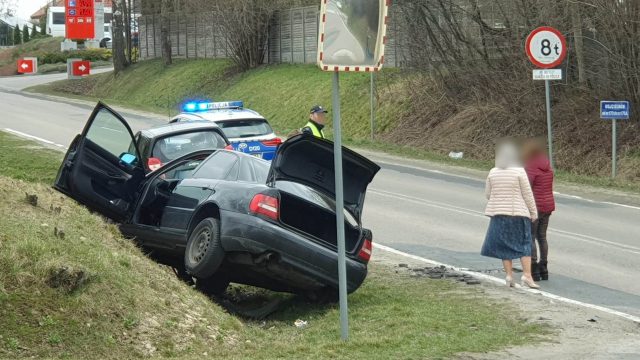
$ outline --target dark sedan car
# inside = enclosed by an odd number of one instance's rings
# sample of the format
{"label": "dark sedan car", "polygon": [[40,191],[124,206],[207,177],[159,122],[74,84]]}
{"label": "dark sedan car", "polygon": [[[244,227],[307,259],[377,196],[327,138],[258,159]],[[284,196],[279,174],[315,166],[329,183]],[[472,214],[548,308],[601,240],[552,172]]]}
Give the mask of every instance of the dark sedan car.
{"label": "dark sedan car", "polygon": [[[157,126],[152,128],[139,131],[135,137],[135,143],[140,153],[141,161],[147,172],[154,171],[160,168],[165,164],[189,153],[201,150],[220,149],[230,146],[230,142],[226,137],[222,130],[217,124],[207,121],[196,121],[187,123],[179,123]],[[131,147],[128,152],[135,155],[135,148]]]}
{"label": "dark sedan car", "polygon": [[[187,154],[165,165],[162,169],[146,174],[142,165],[130,128],[121,117],[103,104],[98,104],[82,134],[77,136],[71,145],[57,176],[54,187],[92,209],[121,224],[121,232],[133,238],[156,258],[169,265],[186,270],[203,287],[222,292],[230,282],[244,283],[279,291],[315,293],[338,288],[333,149],[331,142],[304,135],[293,137],[281,145],[272,164],[247,154],[226,150],[209,150]],[[348,149],[343,148],[344,163],[345,217],[348,292],[354,292],[365,279],[372,246],[372,232],[362,227],[361,218],[366,189],[379,169],[376,164]],[[108,127],[106,132],[95,130]]]}

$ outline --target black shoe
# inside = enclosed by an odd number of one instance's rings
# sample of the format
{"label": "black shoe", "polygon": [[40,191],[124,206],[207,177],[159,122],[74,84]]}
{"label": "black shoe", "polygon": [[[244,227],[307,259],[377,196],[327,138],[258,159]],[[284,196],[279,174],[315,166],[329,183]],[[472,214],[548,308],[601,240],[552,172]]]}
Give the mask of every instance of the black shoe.
{"label": "black shoe", "polygon": [[538,268],[541,280],[548,280],[548,275],[547,262],[542,262],[538,264]]}
{"label": "black shoe", "polygon": [[532,270],[532,277],[534,281],[540,281],[541,279],[540,266],[538,263],[534,262],[533,261],[531,266]]}

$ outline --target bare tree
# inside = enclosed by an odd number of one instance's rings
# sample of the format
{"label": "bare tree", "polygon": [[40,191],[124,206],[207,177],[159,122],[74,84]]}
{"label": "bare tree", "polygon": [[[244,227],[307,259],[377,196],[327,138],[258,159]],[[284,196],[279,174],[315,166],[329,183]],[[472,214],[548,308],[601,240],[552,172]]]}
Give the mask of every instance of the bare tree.
{"label": "bare tree", "polygon": [[161,39],[162,57],[165,65],[172,65],[172,46],[170,36],[169,34],[170,30],[169,28],[170,24],[170,13],[174,8],[172,0],[161,0]]}
{"label": "bare tree", "polygon": [[268,29],[273,15],[282,5],[284,1],[274,0],[269,1],[257,0],[222,0],[218,2],[218,10],[220,22],[226,34],[227,45],[231,52],[230,56],[233,62],[237,65],[239,69],[244,70],[257,67],[264,62],[267,49]]}
{"label": "bare tree", "polygon": [[126,47],[123,31],[124,33],[124,22],[126,6],[122,6],[125,0],[114,0],[112,5],[113,17],[113,52],[114,72],[117,74],[125,69],[129,65],[126,58],[125,51],[125,45]]}
{"label": "bare tree", "polygon": [[0,15],[12,15],[14,14],[17,7],[17,0],[0,0]]}

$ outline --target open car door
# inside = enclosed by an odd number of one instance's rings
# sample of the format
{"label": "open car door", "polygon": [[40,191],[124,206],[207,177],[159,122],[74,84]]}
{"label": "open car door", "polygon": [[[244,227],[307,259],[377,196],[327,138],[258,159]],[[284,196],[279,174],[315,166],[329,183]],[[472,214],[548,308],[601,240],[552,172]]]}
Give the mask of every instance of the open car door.
{"label": "open car door", "polygon": [[95,108],[82,133],[73,140],[60,168],[54,184],[54,188],[93,210],[117,222],[121,222],[127,220],[134,210],[140,186],[145,178],[145,172],[139,160],[140,156],[130,127],[120,115],[105,105],[99,102]]}

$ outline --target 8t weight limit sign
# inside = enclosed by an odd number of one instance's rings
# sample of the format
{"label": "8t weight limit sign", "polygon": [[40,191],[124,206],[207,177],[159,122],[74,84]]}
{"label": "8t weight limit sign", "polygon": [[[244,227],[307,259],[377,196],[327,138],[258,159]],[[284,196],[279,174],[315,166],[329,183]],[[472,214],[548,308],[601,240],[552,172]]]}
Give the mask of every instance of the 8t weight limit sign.
{"label": "8t weight limit sign", "polygon": [[526,46],[527,55],[533,64],[540,68],[547,69],[556,67],[562,63],[566,57],[567,47],[565,37],[556,29],[549,27],[540,27],[532,32],[527,39]]}

